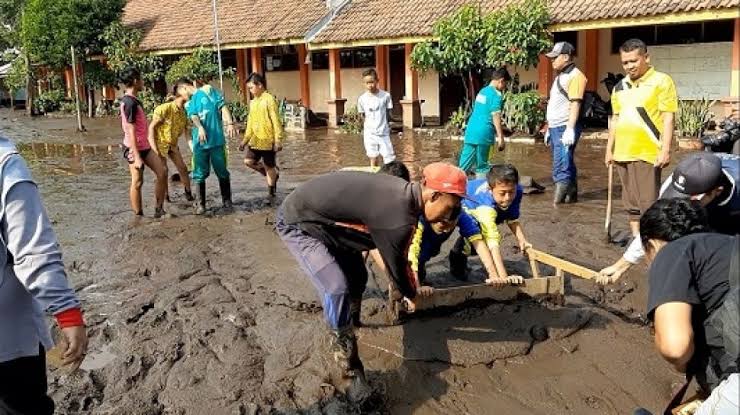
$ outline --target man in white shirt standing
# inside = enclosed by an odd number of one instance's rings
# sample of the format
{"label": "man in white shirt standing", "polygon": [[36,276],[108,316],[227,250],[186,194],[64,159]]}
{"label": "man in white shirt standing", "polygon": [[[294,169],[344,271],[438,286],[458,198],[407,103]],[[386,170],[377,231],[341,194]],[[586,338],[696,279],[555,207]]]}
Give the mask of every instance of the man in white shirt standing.
{"label": "man in white shirt standing", "polygon": [[378,88],[378,74],[374,68],[363,71],[363,81],[367,91],[358,98],[357,111],[364,116],[364,144],[371,167],[378,167],[378,158],[382,156],[383,165],[395,160],[395,154],[390,139],[390,111],[393,107],[392,99],[389,93]]}

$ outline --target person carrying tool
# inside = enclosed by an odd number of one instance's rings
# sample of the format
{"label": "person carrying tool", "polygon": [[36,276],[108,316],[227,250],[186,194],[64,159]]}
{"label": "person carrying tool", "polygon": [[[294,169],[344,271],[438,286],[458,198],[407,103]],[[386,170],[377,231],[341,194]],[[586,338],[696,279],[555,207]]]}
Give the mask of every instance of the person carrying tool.
{"label": "person carrying tool", "polygon": [[[523,189],[519,182],[519,174],[516,168],[510,164],[498,164],[491,167],[486,178],[473,180],[468,183],[468,192],[470,198],[463,201],[464,210],[475,219],[480,227],[482,235],[490,252],[496,268],[496,274],[501,279],[508,278],[500,250],[500,243],[501,237],[497,226],[506,222],[516,238],[520,249],[523,253],[532,246],[526,239],[522,226],[519,219],[523,193]],[[449,254],[450,271],[455,278],[464,279],[467,273],[467,256],[473,253],[465,238],[460,237]]]}
{"label": "person carrying tool", "polygon": [[448,219],[460,205],[461,198],[465,196],[467,179],[463,171],[447,163],[432,163],[424,168],[421,183],[409,182],[389,175],[358,172],[337,172],[317,177],[300,186],[287,197],[279,208],[276,217],[276,230],[281,239],[316,287],[323,306],[325,319],[331,332],[331,349],[334,359],[342,371],[343,382],[339,389],[345,389],[350,399],[362,401],[370,396],[362,363],[359,356],[350,311],[351,300],[362,297],[368,278],[363,252],[377,248],[388,270],[392,281],[407,303],[410,311],[414,311],[414,301],[419,293],[414,277],[408,271],[408,248],[421,215],[431,224]]}
{"label": "person carrying tool", "polygon": [[678,108],[678,101],[674,83],[670,76],[655,70],[650,64],[650,57],[644,42],[637,39],[630,39],[620,46],[620,58],[627,76],[615,86],[611,96],[613,111],[605,157],[607,167],[613,163],[619,175],[622,186],[622,201],[629,215],[629,226],[632,234],[636,239],[639,234],[639,219],[642,213],[649,208],[658,197],[662,169],[669,164],[671,145],[674,129],[674,114]]}
{"label": "person carrying tool", "polygon": [[576,48],[568,42],[558,42],[546,56],[551,59],[553,68],[557,74],[550,91],[546,114],[548,126],[544,142],[552,148],[552,176],[555,184],[554,199],[554,204],[577,202],[577,172],[574,153],[583,128],[579,120],[587,79],[581,71],[577,68],[574,60]]}
{"label": "person carrying tool", "polygon": [[0,137],[0,209],[3,225],[0,234],[0,414],[17,414],[50,415],[54,413],[54,401],[47,395],[46,352],[54,346],[44,315],[53,315],[64,339],[61,345],[63,363],[75,371],[85,358],[88,341],[80,303],[68,281],[58,243],[36,185],[26,164],[14,146],[8,139]]}
{"label": "person carrying tool", "polygon": [[[737,414],[740,391],[738,372],[740,360],[740,237],[709,232],[705,210],[688,201],[680,199],[661,199],[646,211],[640,220],[641,238],[648,259],[651,263],[649,273],[648,318],[654,322],[656,349],[678,371],[687,375],[687,384],[694,376],[708,397],[694,413],[698,415],[721,414]],[[678,396],[679,403],[683,396]]]}
{"label": "person carrying tool", "polygon": [[[731,235],[740,233],[740,156],[720,153],[697,152],[690,155],[680,162],[670,176],[666,179],[661,187],[660,199],[678,198],[689,199],[707,209],[709,213],[710,228],[714,231]],[[644,256],[641,240],[638,236],[632,241],[622,257],[614,264],[601,270],[597,278],[597,282],[604,284],[617,281],[631,266],[640,262]]]}

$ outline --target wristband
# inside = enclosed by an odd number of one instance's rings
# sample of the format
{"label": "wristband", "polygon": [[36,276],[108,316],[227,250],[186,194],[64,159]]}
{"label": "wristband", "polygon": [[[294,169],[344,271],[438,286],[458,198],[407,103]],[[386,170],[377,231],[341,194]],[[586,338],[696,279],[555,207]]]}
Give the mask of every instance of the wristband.
{"label": "wristband", "polygon": [[66,328],[70,327],[85,326],[84,322],[81,309],[79,308],[72,308],[59,313],[54,316],[60,328]]}

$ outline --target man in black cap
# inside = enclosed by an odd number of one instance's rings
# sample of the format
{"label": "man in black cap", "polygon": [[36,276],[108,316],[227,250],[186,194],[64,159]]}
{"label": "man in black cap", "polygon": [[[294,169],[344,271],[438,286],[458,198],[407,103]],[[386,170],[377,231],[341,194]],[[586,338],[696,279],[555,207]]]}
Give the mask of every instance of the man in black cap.
{"label": "man in black cap", "polygon": [[575,164],[574,151],[581,133],[582,126],[579,122],[579,116],[588,79],[584,75],[576,66],[574,61],[575,49],[572,44],[565,42],[558,42],[546,56],[551,59],[553,69],[557,73],[550,91],[546,115],[548,126],[546,137],[546,143],[552,148],[552,175],[555,186],[554,204],[577,202],[577,173]]}
{"label": "man in black cap", "polygon": [[[678,164],[675,170],[665,181],[661,187],[660,199],[685,198],[694,201],[706,209],[710,227],[716,232],[733,235],[740,233],[740,156],[731,154],[721,153],[698,152],[690,155]],[[632,265],[640,262],[644,256],[644,251],[639,237],[633,240],[624,254],[615,264],[601,270],[597,281],[603,284],[613,282],[619,279]]]}

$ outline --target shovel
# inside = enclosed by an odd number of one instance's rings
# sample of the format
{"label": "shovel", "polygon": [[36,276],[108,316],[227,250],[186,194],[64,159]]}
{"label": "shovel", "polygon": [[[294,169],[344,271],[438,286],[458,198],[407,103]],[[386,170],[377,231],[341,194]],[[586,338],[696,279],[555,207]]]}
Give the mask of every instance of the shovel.
{"label": "shovel", "polygon": [[609,243],[613,242],[611,231],[612,207],[613,200],[612,196],[613,190],[613,164],[610,163],[608,167],[608,177],[607,204],[605,224],[606,238],[606,242]]}

